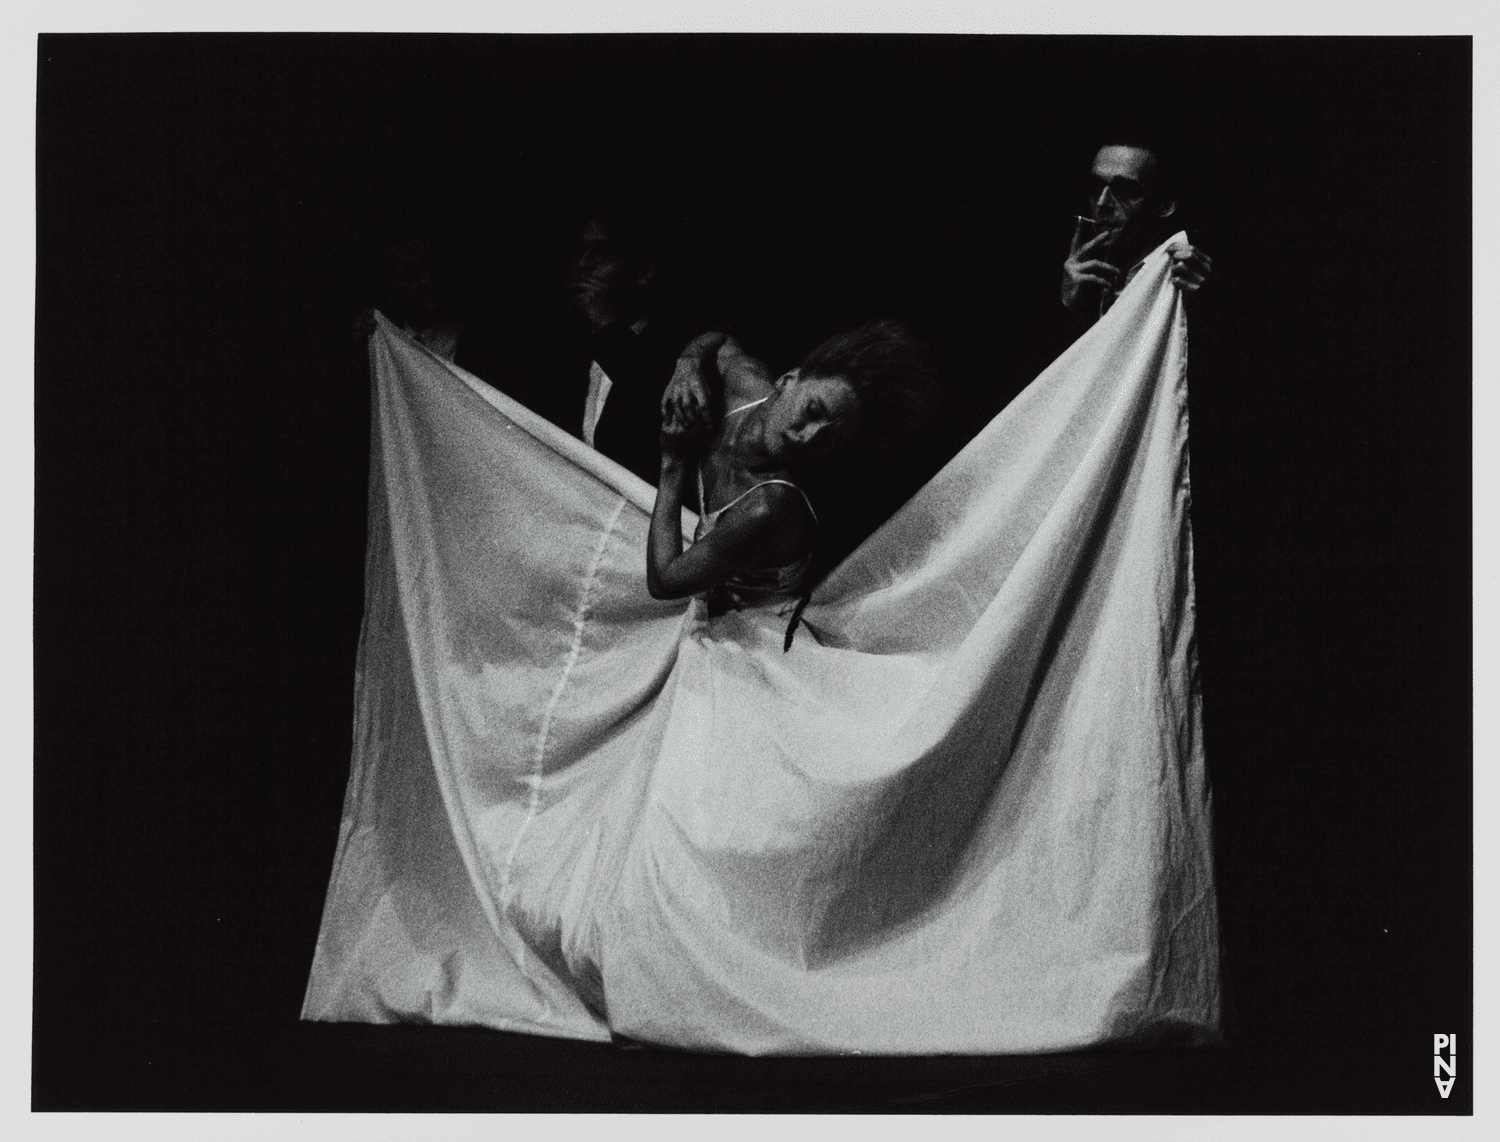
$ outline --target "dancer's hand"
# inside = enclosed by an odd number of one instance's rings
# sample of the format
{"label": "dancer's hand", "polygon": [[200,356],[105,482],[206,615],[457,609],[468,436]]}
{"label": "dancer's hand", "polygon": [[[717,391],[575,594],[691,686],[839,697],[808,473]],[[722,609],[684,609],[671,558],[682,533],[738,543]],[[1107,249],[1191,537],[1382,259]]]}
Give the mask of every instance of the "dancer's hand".
{"label": "dancer's hand", "polygon": [[701,433],[681,417],[675,408],[664,411],[660,438],[660,445],[664,463],[683,460],[690,454]]}
{"label": "dancer's hand", "polygon": [[683,356],[677,361],[673,375],[664,392],[661,407],[665,433],[668,420],[675,420],[684,431],[695,434],[706,434],[710,428],[711,418],[709,392],[703,376],[703,363],[701,357]]}
{"label": "dancer's hand", "polygon": [[1176,242],[1166,248],[1171,260],[1169,274],[1171,282],[1185,294],[1193,294],[1204,285],[1212,270],[1212,260],[1207,254],[1186,242]]}
{"label": "dancer's hand", "polygon": [[1073,313],[1081,304],[1089,287],[1118,289],[1121,277],[1120,269],[1100,257],[1115,234],[1110,230],[1104,230],[1087,240],[1083,240],[1083,219],[1076,221],[1068,257],[1064,264],[1060,299],[1065,309]]}

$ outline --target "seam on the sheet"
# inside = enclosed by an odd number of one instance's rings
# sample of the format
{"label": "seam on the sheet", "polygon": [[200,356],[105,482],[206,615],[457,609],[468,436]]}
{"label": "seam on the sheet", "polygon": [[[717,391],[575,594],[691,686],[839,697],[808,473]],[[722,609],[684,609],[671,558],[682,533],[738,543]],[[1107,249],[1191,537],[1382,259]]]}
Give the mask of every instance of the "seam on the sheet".
{"label": "seam on the sheet", "polygon": [[[523,839],[538,812],[546,748],[554,715],[573,671],[580,657],[584,634],[589,617],[599,569],[609,540],[628,501],[623,495],[596,543],[575,614],[573,635],[568,654],[543,714],[537,737],[532,771],[525,776],[530,789],[526,815],[516,833],[501,873],[500,895],[502,908],[509,903],[512,868]],[[522,956],[526,945],[522,942]]]}

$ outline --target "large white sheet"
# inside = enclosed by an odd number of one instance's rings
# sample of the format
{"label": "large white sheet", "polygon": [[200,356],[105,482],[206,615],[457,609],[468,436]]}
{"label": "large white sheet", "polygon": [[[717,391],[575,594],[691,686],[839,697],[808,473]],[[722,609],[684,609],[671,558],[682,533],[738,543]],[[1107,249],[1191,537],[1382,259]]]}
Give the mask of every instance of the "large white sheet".
{"label": "large white sheet", "polygon": [[370,344],[374,385],[366,613],[358,659],[355,747],[338,848],[303,1014],[306,1019],[461,1023],[599,1040],[615,1033],[671,1045],[745,1052],[1012,1052],[1058,1050],[1159,1032],[1212,1035],[1219,1019],[1217,927],[1194,641],[1187,451],[1185,317],[1158,250],[1105,318],[1046,371],[818,590],[790,653],[782,653],[783,620],[753,610],[704,621],[696,604],[652,601],[645,588],[645,546],[653,488],[382,322]]}

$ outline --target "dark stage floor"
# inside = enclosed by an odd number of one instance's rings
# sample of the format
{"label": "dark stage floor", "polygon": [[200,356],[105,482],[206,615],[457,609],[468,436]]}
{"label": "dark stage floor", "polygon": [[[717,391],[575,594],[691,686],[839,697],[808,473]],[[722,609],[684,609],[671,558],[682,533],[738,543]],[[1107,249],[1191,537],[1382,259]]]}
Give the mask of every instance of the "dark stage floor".
{"label": "dark stage floor", "polygon": [[[696,1054],[625,1044],[584,1043],[475,1029],[300,1024],[280,1026],[213,1026],[175,1034],[156,1028],[117,1029],[77,1028],[75,1036],[56,1035],[51,1046],[67,1055],[66,1065],[45,1068],[33,1102],[36,1110],[312,1111],[944,1114],[949,1113],[1267,1113],[1325,1113],[1342,1109],[1371,1113],[1407,1111],[1397,1084],[1388,1085],[1387,1107],[1372,1104],[1369,1065],[1355,1052],[1268,1051],[1227,1046],[1166,1051],[1121,1050],[1021,1057],[819,1058],[747,1058]],[[90,1071],[90,1094],[79,1102],[76,1067]]]}

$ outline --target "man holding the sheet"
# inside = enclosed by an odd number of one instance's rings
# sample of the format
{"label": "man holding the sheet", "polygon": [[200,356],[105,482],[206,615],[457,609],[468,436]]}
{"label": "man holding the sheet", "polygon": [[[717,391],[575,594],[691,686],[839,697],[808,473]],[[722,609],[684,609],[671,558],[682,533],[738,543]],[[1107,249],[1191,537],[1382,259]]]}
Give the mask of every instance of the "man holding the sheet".
{"label": "man holding the sheet", "polygon": [[[1163,160],[1161,146],[1114,142],[1097,148],[1087,184],[1084,213],[1077,215],[1070,250],[1063,267],[1060,298],[1074,336],[1079,335],[1107,312],[1119,294],[1140,269],[1144,257],[1177,227],[1178,200],[1170,169]],[[1182,241],[1171,248],[1171,281],[1185,294],[1197,293],[1211,273],[1212,259],[1192,245]]]}

